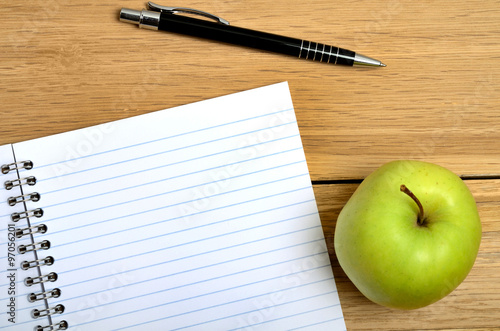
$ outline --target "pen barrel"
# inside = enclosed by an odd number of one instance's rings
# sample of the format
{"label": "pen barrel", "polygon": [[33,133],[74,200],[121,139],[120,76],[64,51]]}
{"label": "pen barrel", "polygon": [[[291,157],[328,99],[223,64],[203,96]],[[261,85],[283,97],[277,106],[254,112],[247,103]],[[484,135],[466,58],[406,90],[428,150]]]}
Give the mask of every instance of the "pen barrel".
{"label": "pen barrel", "polygon": [[352,66],[354,62],[355,53],[345,49],[314,42],[243,28],[191,18],[189,17],[162,13],[160,17],[158,28],[160,30],[198,37],[262,50],[289,55],[310,60],[334,64],[339,64]]}

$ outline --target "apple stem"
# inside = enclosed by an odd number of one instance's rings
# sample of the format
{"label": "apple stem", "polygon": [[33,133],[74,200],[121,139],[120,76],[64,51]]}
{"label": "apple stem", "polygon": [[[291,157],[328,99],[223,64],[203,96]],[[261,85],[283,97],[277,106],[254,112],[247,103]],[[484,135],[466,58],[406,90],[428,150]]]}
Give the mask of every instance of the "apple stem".
{"label": "apple stem", "polygon": [[402,184],[400,187],[400,191],[403,192],[413,199],[417,205],[419,209],[419,212],[417,222],[418,225],[423,226],[424,224],[424,210],[422,205],[418,198],[414,195],[412,191],[407,188],[406,185]]}

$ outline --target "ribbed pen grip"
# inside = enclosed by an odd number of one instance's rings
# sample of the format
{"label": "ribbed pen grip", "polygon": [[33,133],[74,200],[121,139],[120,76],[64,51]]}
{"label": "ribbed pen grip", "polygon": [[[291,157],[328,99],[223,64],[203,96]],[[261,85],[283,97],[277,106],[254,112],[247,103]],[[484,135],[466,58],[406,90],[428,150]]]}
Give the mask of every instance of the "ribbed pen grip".
{"label": "ribbed pen grip", "polygon": [[352,66],[354,63],[355,52],[350,51],[345,49],[323,44],[304,40],[302,41],[299,54],[299,58],[309,59],[309,60],[322,62],[334,64],[339,64]]}

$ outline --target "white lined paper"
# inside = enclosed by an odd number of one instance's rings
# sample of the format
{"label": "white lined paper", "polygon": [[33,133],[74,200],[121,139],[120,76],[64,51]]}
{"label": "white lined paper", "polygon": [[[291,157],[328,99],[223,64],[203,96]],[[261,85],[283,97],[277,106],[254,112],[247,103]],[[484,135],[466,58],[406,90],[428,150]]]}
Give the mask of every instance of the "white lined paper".
{"label": "white lined paper", "polygon": [[[38,238],[51,240],[52,248],[40,255],[53,255],[57,262],[51,267],[41,267],[59,274],[57,285],[63,292],[61,297],[50,302],[63,304],[67,310],[52,321],[67,320],[71,329],[142,330],[228,330],[232,329],[275,330],[307,327],[329,330],[345,327],[287,83],[274,85],[89,128],[13,145],[17,157],[32,159],[36,166],[29,172],[39,179],[35,189],[43,194],[39,203],[28,203],[28,208],[40,205],[46,210],[43,218],[31,220],[35,224],[46,224],[50,230]],[[0,217],[9,211],[0,205]]]}

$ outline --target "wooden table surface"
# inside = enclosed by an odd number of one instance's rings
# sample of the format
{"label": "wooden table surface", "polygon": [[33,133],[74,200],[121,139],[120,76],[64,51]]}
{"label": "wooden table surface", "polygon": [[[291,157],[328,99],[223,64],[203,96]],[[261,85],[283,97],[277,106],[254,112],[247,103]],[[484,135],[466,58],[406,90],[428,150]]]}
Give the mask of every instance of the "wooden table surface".
{"label": "wooden table surface", "polygon": [[[164,4],[196,8],[215,13],[235,25],[344,47],[378,59],[387,64],[387,68],[357,68],[334,66],[183,36],[149,31],[117,21],[120,7],[141,9],[146,3],[134,0],[34,0],[3,3],[0,9],[0,144],[21,141],[119,119],[283,81],[289,82],[318,203],[348,329],[393,330],[420,329],[500,329],[500,0],[464,0],[314,1],[283,0],[209,1],[189,0]],[[339,267],[333,247],[333,234],[338,213],[364,177],[384,163],[396,159],[415,159],[437,163],[462,176],[476,198],[483,227],[483,238],[475,265],[468,277],[453,293],[441,301],[425,308],[408,312],[389,309],[373,304],[360,294]]]}

